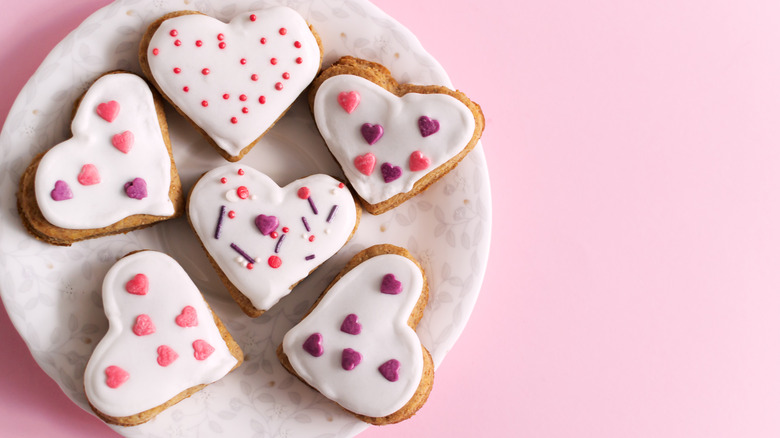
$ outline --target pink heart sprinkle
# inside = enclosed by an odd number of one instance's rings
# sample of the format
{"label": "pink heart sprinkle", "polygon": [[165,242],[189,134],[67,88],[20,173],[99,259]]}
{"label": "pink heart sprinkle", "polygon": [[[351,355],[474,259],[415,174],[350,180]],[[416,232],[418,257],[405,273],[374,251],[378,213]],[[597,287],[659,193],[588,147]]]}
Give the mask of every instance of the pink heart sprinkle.
{"label": "pink heart sprinkle", "polygon": [[323,336],[319,333],[314,333],[307,338],[303,345],[303,349],[310,354],[315,357],[319,357],[323,355],[324,351],[323,344]]}
{"label": "pink heart sprinkle", "polygon": [[91,164],[85,164],[78,175],[77,179],[79,183],[86,186],[100,183],[101,181],[100,175],[95,165]]}
{"label": "pink heart sprinkle", "polygon": [[359,93],[355,91],[351,91],[347,92],[343,92],[339,93],[338,98],[338,102],[341,107],[349,114],[353,112],[360,103],[361,97]]}
{"label": "pink heart sprinkle", "polygon": [[194,341],[192,345],[194,350],[194,356],[197,360],[201,361],[207,359],[215,350],[215,348],[205,341],[200,339]]}
{"label": "pink heart sprinkle", "polygon": [[148,277],[143,273],[139,273],[126,283],[125,288],[127,292],[136,295],[145,295],[148,293],[149,283]]}
{"label": "pink heart sprinkle", "polygon": [[402,169],[398,166],[394,166],[391,164],[386,162],[381,165],[381,172],[385,183],[389,183],[394,181],[401,177],[402,173]]}
{"label": "pink heart sprinkle", "polygon": [[373,145],[383,136],[384,130],[381,124],[376,124],[373,125],[369,123],[364,123],[361,127],[361,133],[363,137],[369,145]]}
{"label": "pink heart sprinkle", "polygon": [[368,176],[371,175],[375,167],[376,161],[375,156],[371,153],[366,153],[365,155],[359,156],[354,159],[354,164],[358,171],[363,174]]}
{"label": "pink heart sprinkle", "polygon": [[133,333],[138,336],[142,336],[149,335],[155,333],[156,328],[149,316],[145,314],[140,314],[142,315],[137,316],[136,321],[132,329]]}
{"label": "pink heart sprinkle", "polygon": [[120,106],[118,102],[112,100],[108,102],[104,103],[100,103],[97,107],[96,111],[99,116],[110,123],[114,121],[118,115],[120,110]]}
{"label": "pink heart sprinkle", "polygon": [[255,224],[258,229],[263,236],[268,235],[277,229],[279,225],[279,221],[277,217],[273,216],[268,216],[261,214],[255,218]]}
{"label": "pink heart sprinkle", "polygon": [[430,165],[431,161],[428,157],[424,156],[421,151],[414,151],[410,156],[409,160],[409,164],[410,170],[415,171],[419,171],[427,169]]}
{"label": "pink heart sprinkle", "polygon": [[166,367],[173,363],[179,356],[172,348],[166,345],[162,345],[158,347],[157,352],[158,353],[157,362],[160,366]]}
{"label": "pink heart sprinkle", "polygon": [[362,329],[362,325],[358,321],[358,316],[355,314],[348,314],[343,321],[340,330],[343,332],[353,335],[357,335],[361,333]]}
{"label": "pink heart sprinkle", "polygon": [[112,145],[120,151],[126,154],[130,151],[134,144],[134,134],[130,131],[124,131],[123,133],[117,134],[112,137]]}
{"label": "pink heart sprinkle", "polygon": [[124,188],[127,196],[134,199],[140,200],[146,198],[148,195],[147,189],[147,185],[146,181],[142,178],[135,178],[133,181],[125,183]]}
{"label": "pink heart sprinkle", "polygon": [[123,369],[117,366],[111,366],[105,368],[106,380],[106,385],[111,388],[115,389],[119,387],[129,379],[129,373]]}
{"label": "pink heart sprinkle", "polygon": [[380,289],[381,292],[386,294],[395,295],[400,294],[403,290],[402,283],[395,278],[394,274],[387,274],[383,277]]}
{"label": "pink heart sprinkle", "polygon": [[185,306],[182,310],[181,314],[176,317],[175,320],[176,324],[182,327],[194,327],[198,325],[197,313],[195,309],[191,306]]}
{"label": "pink heart sprinkle", "polygon": [[349,371],[353,369],[362,362],[362,356],[359,352],[354,350],[350,348],[347,348],[342,351],[342,369]]}
{"label": "pink heart sprinkle", "polygon": [[378,369],[381,374],[390,382],[394,382],[398,381],[399,377],[400,362],[395,359],[391,359],[381,365]]}
{"label": "pink heart sprinkle", "polygon": [[66,182],[61,180],[57,180],[53,189],[50,194],[51,198],[55,201],[59,201],[68,200],[73,198],[73,194],[69,186]]}
{"label": "pink heart sprinkle", "polygon": [[418,119],[418,125],[420,132],[423,137],[429,136],[438,132],[440,128],[440,124],[438,120],[432,119],[427,116],[423,116]]}

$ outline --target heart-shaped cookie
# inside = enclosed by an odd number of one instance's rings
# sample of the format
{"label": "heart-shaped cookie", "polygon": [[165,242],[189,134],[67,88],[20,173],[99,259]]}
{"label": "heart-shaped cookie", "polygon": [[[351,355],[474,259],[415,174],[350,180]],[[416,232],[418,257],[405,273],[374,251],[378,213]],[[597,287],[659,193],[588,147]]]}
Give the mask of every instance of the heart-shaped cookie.
{"label": "heart-shaped cookie", "polygon": [[233,297],[249,316],[258,316],[290,292],[291,288],[318,266],[336,253],[351,237],[358,224],[360,212],[348,188],[342,183],[327,175],[315,175],[297,180],[284,187],[280,187],[266,175],[250,167],[234,164],[220,167],[208,172],[196,183],[189,196],[188,215],[191,224],[212,261],[218,268],[220,276]]}
{"label": "heart-shaped cookie", "polygon": [[427,284],[423,270],[406,250],[390,245],[376,245],[357,254],[333,281],[304,319],[286,334],[278,354],[284,366],[309,385],[365,421],[375,424],[395,423],[409,417],[423,404],[431,388],[433,376],[433,365],[429,353],[422,345],[414,330],[422,315],[428,296]]}
{"label": "heart-shaped cookie", "polygon": [[94,82],[79,102],[71,126],[73,137],[57,145],[34,160],[22,177],[19,196],[20,213],[27,228],[37,237],[50,243],[64,245],[87,238],[124,232],[177,216],[183,212],[184,199],[170,150],[162,105],[144,80],[134,74],[117,72],[104,75]]}
{"label": "heart-shaped cookie", "polygon": [[440,86],[421,86],[397,83],[382,65],[345,56],[323,72],[314,82],[309,99],[317,125],[328,147],[341,166],[348,180],[362,200],[365,208],[372,214],[379,214],[398,205],[426,188],[453,168],[476,145],[484,126],[484,118],[479,107],[463,94]]}
{"label": "heart-shaped cookie", "polygon": [[[243,361],[243,354],[217,317],[211,311],[195,285],[177,262],[165,254],[153,251],[140,251],[126,256],[118,261],[108,272],[103,282],[103,303],[110,329],[96,347],[87,365],[85,373],[85,390],[90,404],[100,417],[109,423],[127,426],[144,423],[164,409],[224,376]],[[197,314],[201,316],[199,324],[182,326],[178,321],[181,314]],[[147,290],[146,294],[137,294],[128,286],[138,282],[139,274],[146,280]]]}
{"label": "heart-shaped cookie", "polygon": [[167,99],[200,130],[226,159],[234,161],[240,160],[286,110],[314,78],[321,64],[321,51],[318,39],[303,18],[295,11],[286,7],[275,7],[240,14],[227,23],[196,12],[184,11],[169,13],[150,25],[140,46],[140,59],[143,70]]}

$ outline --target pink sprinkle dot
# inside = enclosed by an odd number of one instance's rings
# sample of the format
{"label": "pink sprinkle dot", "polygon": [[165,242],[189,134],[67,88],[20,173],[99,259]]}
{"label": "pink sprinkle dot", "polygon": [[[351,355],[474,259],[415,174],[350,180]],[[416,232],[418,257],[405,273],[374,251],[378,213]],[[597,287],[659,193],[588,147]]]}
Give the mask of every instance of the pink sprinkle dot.
{"label": "pink sprinkle dot", "polygon": [[344,183],[339,183],[338,187],[340,188],[344,188],[345,187]]}
{"label": "pink sprinkle dot", "polygon": [[226,177],[222,177],[220,180],[222,184],[226,184],[227,183],[227,179]]}
{"label": "pink sprinkle dot", "polygon": [[284,80],[290,79],[290,74],[288,72],[284,72],[282,76]]}
{"label": "pink sprinkle dot", "polygon": [[270,237],[273,239],[276,239],[278,237],[278,233],[274,231],[270,233]]}
{"label": "pink sprinkle dot", "polygon": [[251,263],[248,263],[246,267],[248,270],[252,270],[254,267],[255,266]]}
{"label": "pink sprinkle dot", "polygon": [[244,65],[248,62],[247,61],[245,58],[241,58],[240,61],[241,64]]}
{"label": "pink sprinkle dot", "polygon": [[251,22],[252,20],[253,22],[257,20],[257,16],[255,14],[251,14],[249,18]]}
{"label": "pink sprinkle dot", "polygon": [[264,96],[260,96],[258,100],[260,104],[265,104],[266,102],[266,97]]}
{"label": "pink sprinkle dot", "polygon": [[208,101],[204,100],[201,103],[201,105],[204,107],[208,107],[209,104]]}
{"label": "pink sprinkle dot", "polygon": [[235,211],[231,211],[233,210],[229,211],[228,216],[230,219],[234,219],[236,216],[236,215]]}
{"label": "pink sprinkle dot", "polygon": [[282,35],[286,35],[287,33],[287,29],[285,28],[280,28],[279,30],[279,34]]}
{"label": "pink sprinkle dot", "polygon": [[272,65],[276,65],[278,62],[279,61],[275,58],[271,58],[270,61],[270,62]]}
{"label": "pink sprinkle dot", "polygon": [[188,86],[184,86],[183,89],[184,92],[188,92],[189,91],[189,87]]}
{"label": "pink sprinkle dot", "polygon": [[247,107],[243,107],[242,110],[243,113],[245,114],[249,112],[249,109]]}
{"label": "pink sprinkle dot", "polygon": [[170,31],[170,36],[175,37],[178,35],[178,31],[175,29],[174,29]]}
{"label": "pink sprinkle dot", "polygon": [[221,49],[225,49],[226,47],[226,43],[224,42],[220,42],[219,44],[219,48]]}
{"label": "pink sprinkle dot", "polygon": [[236,124],[238,123],[238,119],[236,117],[232,117],[230,121],[231,121],[232,124]]}
{"label": "pink sprinkle dot", "polygon": [[302,199],[308,199],[310,195],[310,191],[311,192],[309,188],[304,186],[299,189],[297,193],[298,197]]}
{"label": "pink sprinkle dot", "polygon": [[239,97],[240,102],[241,101],[245,101],[247,100],[247,96],[245,94],[241,94]]}
{"label": "pink sprinkle dot", "polygon": [[159,54],[159,50],[158,48],[154,48],[152,52],[154,56],[157,56]]}
{"label": "pink sprinkle dot", "polygon": [[308,238],[309,242],[313,242],[315,240],[315,236],[313,235],[312,235]]}
{"label": "pink sprinkle dot", "polygon": [[197,40],[195,43],[195,44],[197,47],[201,47],[203,44],[204,43],[200,40]]}
{"label": "pink sprinkle dot", "polygon": [[173,71],[176,75],[177,74],[181,73],[181,69],[177,67],[173,69]]}
{"label": "pink sprinkle dot", "polygon": [[222,96],[225,100],[229,99],[230,95],[227,93],[226,93]]}
{"label": "pink sprinkle dot", "polygon": [[277,82],[275,85],[276,90],[282,90],[283,88],[283,84],[281,82]]}
{"label": "pink sprinkle dot", "polygon": [[208,75],[210,73],[210,69],[206,68],[202,69],[202,74],[204,75]]}
{"label": "pink sprinkle dot", "polygon": [[288,233],[289,232],[289,228],[287,227],[283,227],[282,230],[284,233]]}
{"label": "pink sprinkle dot", "polygon": [[245,186],[241,186],[236,189],[237,190],[237,194],[240,199],[247,199],[249,196],[249,191],[247,187]]}
{"label": "pink sprinkle dot", "polygon": [[256,74],[252,74],[251,76],[251,80],[253,81],[257,81],[259,78],[260,77]]}
{"label": "pink sprinkle dot", "polygon": [[303,61],[301,57],[299,57],[296,59],[296,63],[298,64],[302,64]]}
{"label": "pink sprinkle dot", "polygon": [[301,48],[302,46],[301,42],[299,41],[295,41],[294,45],[296,49],[297,48]]}
{"label": "pink sprinkle dot", "polygon": [[260,39],[260,43],[262,44],[266,44],[267,40],[264,36],[263,38]]}
{"label": "pink sprinkle dot", "polygon": [[220,41],[224,40],[224,34],[221,33],[217,35],[217,39]]}
{"label": "pink sprinkle dot", "polygon": [[182,42],[181,41],[177,39],[177,40],[174,41],[174,45],[177,46],[181,46]]}
{"label": "pink sprinkle dot", "polygon": [[268,262],[269,266],[275,269],[280,267],[282,263],[282,261],[279,257],[274,255],[274,256],[269,257]]}
{"label": "pink sprinkle dot", "polygon": [[237,172],[238,175],[242,176],[246,173],[245,172],[241,167]]}

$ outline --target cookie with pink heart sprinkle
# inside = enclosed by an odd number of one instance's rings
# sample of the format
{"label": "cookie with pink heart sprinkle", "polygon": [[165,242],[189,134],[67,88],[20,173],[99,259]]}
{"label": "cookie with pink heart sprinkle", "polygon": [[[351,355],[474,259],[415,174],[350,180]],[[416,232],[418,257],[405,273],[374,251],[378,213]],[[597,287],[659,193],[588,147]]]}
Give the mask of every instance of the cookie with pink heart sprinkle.
{"label": "cookie with pink heart sprinkle", "polygon": [[433,383],[433,363],[430,355],[418,338],[415,329],[422,316],[428,297],[428,287],[424,270],[406,249],[386,244],[371,247],[357,254],[328,286],[302,321],[288,332],[277,350],[277,354],[285,368],[303,381],[364,421],[377,425],[394,423],[409,418],[425,403]]}
{"label": "cookie with pink heart sprinkle", "polygon": [[162,253],[154,251],[138,251],[121,258],[104,277],[102,294],[104,310],[109,322],[109,330],[97,345],[88,362],[84,377],[84,387],[90,405],[100,418],[109,423],[125,426],[132,426],[146,422],[167,408],[223,377],[242,363],[243,353],[220,320],[212,311],[188,275],[174,259]]}
{"label": "cookie with pink heart sprinkle", "polygon": [[97,79],[77,102],[71,125],[72,137],[37,156],[23,174],[20,182],[17,205],[23,224],[33,236],[50,244],[66,246],[81,240],[137,230],[183,214],[184,197],[172,154],[162,100],[140,76],[124,72],[110,72]]}
{"label": "cookie with pink heart sprinkle", "polygon": [[227,23],[194,11],[179,11],[166,14],[151,24],[142,39],[139,54],[142,69],[167,100],[200,131],[219,154],[229,161],[239,161],[278,120],[315,77],[321,65],[322,53],[320,40],[313,28],[294,9],[278,6],[238,14]]}
{"label": "cookie with pink heart sprinkle", "polygon": [[313,83],[309,96],[309,103],[319,130],[332,154],[336,159],[367,210],[373,214],[380,214],[393,208],[425,190],[428,186],[446,175],[476,146],[484,128],[484,117],[479,106],[461,92],[436,85],[424,86],[398,83],[383,65],[350,57],[344,57],[321,73]]}

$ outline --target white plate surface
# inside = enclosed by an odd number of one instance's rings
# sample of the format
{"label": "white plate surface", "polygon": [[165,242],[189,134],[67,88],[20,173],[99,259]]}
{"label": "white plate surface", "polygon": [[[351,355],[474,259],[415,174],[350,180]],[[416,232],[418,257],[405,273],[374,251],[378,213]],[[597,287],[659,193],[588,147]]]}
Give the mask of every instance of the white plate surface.
{"label": "white plate surface", "polygon": [[[226,436],[267,437],[353,437],[367,426],[289,375],[279,363],[274,352],[285,332],[301,318],[309,306],[345,262],[361,249],[380,242],[405,246],[422,262],[431,282],[431,298],[417,332],[438,366],[461,333],[477,299],[487,261],[491,221],[491,202],[487,169],[481,144],[453,171],[426,192],[387,214],[375,217],[364,213],[358,232],[349,244],[267,313],[256,319],[247,318],[228,296],[184,218],[169,221],[146,230],[78,243],[66,249],[37,242],[23,230],[15,205],[19,177],[35,155],[68,138],[72,102],[103,72],[121,68],[140,73],[136,52],[142,33],[150,22],[167,12],[185,9],[198,10],[226,21],[242,12],[283,3],[299,11],[322,37],[326,67],[342,55],[353,55],[385,64],[400,82],[451,85],[445,72],[409,31],[366,0],[170,0],[120,0],[94,13],[55,47],[23,89],[7,117],[0,139],[0,295],[11,319],[41,367],[76,404],[89,411],[83,389],[83,372],[92,350],[107,329],[100,293],[102,278],[114,261],[130,251],[144,248],[165,251],[181,263],[244,350],[248,360],[229,376],[169,409],[142,426],[114,429],[126,437]],[[281,185],[313,173],[342,174],[319,136],[305,102],[300,98],[286,115],[241,162],[265,172]],[[201,173],[226,162],[175,111],[168,111],[174,156],[186,191]]]}

